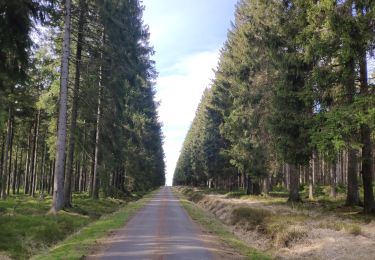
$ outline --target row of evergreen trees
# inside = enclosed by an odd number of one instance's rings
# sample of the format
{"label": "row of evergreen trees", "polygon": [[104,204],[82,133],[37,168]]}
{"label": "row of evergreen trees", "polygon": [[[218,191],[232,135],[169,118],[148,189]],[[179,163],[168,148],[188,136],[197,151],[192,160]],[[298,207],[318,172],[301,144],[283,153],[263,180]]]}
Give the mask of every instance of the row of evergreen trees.
{"label": "row of evergreen trees", "polygon": [[138,0],[81,0],[49,1],[28,0],[24,1],[0,1],[0,168],[1,196],[4,200],[10,193],[23,193],[32,195],[49,193],[54,195],[52,212],[72,205],[72,191],[83,192],[88,191],[93,198],[98,198],[101,190],[104,196],[120,196],[134,190],[146,190],[165,184],[161,128],[156,111],[157,105],[154,100],[154,82],[157,75],[151,57],[153,50],[148,44],[149,32],[142,20],[143,9]]}
{"label": "row of evergreen trees", "polygon": [[244,179],[249,192],[258,193],[278,176],[283,175],[288,179],[289,201],[300,201],[299,186],[301,180],[310,183],[310,197],[316,184],[322,184],[325,178],[316,178],[327,172],[327,164],[332,190],[336,185],[338,180],[347,185],[347,205],[360,205],[359,184],[363,183],[364,195],[364,208],[366,212],[374,211],[373,178],[373,145],[375,118],[375,89],[368,73],[368,61],[372,59],[375,48],[375,2],[368,0],[321,0],[241,0],[237,5],[233,27],[221,52],[220,60],[212,86],[205,91],[194,120],[184,142],[174,175],[174,184],[193,185],[204,185],[231,188],[225,182]]}

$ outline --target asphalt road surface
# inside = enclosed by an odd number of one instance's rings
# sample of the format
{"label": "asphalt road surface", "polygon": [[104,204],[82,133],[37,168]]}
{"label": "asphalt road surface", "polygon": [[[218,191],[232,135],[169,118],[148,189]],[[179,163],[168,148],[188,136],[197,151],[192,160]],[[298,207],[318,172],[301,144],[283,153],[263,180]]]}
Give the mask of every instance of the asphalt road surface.
{"label": "asphalt road surface", "polygon": [[194,224],[171,191],[170,187],[165,187],[142,209],[121,229],[111,237],[105,241],[105,246],[94,256],[89,257],[89,259],[174,259],[192,259],[196,260],[203,259],[215,259],[213,252],[214,251],[205,240],[204,236],[196,224]]}

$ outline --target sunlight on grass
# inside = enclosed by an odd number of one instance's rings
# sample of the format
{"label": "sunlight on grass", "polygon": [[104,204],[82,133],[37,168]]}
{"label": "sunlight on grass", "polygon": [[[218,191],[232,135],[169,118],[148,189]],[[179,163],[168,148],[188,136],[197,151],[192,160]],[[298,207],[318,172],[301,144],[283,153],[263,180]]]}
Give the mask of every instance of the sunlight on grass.
{"label": "sunlight on grass", "polygon": [[148,194],[141,199],[133,202],[129,202],[126,206],[122,207],[117,211],[111,214],[102,217],[98,220],[90,224],[57,245],[49,251],[34,257],[31,259],[81,259],[91,253],[97,244],[98,239],[103,238],[112,231],[121,227],[127,223],[134,214],[148,202],[154,195],[157,192],[155,191]]}
{"label": "sunlight on grass", "polygon": [[[120,209],[119,218],[123,215],[128,213],[128,207],[130,211],[138,209],[136,205],[141,205],[141,201],[127,204],[127,200],[122,200],[109,198],[97,200],[93,200],[86,194],[74,194],[73,199],[73,207],[66,211],[62,211],[55,215],[47,215],[52,199],[50,196],[46,196],[43,200],[23,195],[10,196],[4,201],[0,201],[0,258],[8,256],[14,259],[27,259],[36,254],[46,250],[50,247],[61,241],[70,235],[81,230],[82,228],[104,216],[112,213]],[[91,231],[84,231],[85,236],[89,237]],[[103,225],[103,232],[107,226]],[[125,222],[118,220],[119,224]],[[104,223],[106,221],[100,220]]]}

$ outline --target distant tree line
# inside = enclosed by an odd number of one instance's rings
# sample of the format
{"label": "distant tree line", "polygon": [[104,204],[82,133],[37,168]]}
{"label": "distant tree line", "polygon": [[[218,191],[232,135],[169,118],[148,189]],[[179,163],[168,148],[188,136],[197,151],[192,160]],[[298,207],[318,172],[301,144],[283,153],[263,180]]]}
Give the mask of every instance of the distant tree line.
{"label": "distant tree line", "polygon": [[161,127],[156,110],[158,105],[154,100],[154,84],[157,74],[152,60],[153,50],[149,45],[149,32],[142,20],[143,8],[138,0],[83,0],[47,1],[27,0],[23,1],[1,1],[0,6],[0,181],[1,198],[5,199],[7,195],[24,193],[34,196],[53,194],[52,212],[72,206],[72,192],[87,192],[96,200],[99,195],[121,197],[134,190],[145,191],[165,183]]}
{"label": "distant tree line", "polygon": [[[250,195],[266,192],[279,183],[289,189],[289,201],[300,201],[299,184],[309,184],[309,198],[314,197],[314,189],[319,185],[331,185],[331,196],[336,196],[336,187],[341,184],[347,187],[346,205],[363,205],[365,212],[374,211],[373,181],[374,175],[374,148],[375,98],[374,71],[369,69],[368,63],[374,60],[375,40],[375,1],[365,0],[324,0],[320,1],[310,0],[241,0],[237,5],[234,23],[223,48],[213,84],[204,94],[182,148],[173,179],[175,185],[207,186],[229,190],[244,187]],[[360,198],[360,185],[364,192],[364,202]]]}

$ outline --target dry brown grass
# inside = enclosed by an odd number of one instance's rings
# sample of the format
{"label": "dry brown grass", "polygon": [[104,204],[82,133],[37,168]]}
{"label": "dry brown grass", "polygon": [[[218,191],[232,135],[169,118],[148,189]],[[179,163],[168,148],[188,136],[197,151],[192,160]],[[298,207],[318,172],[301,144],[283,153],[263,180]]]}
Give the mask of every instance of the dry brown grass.
{"label": "dry brown grass", "polygon": [[[242,197],[238,199],[228,196],[211,194],[207,195],[200,193],[199,198],[196,203],[202,208],[212,213],[230,228],[234,234],[250,245],[263,250],[269,250],[278,259],[374,259],[375,251],[375,221],[362,221],[355,218],[344,218],[340,215],[336,215],[332,212],[326,212],[305,207],[294,207],[280,201],[276,202],[267,198]],[[186,191],[193,199],[192,194],[197,191],[191,189]]]}
{"label": "dry brown grass", "polygon": [[280,231],[276,234],[275,243],[276,247],[291,247],[293,244],[298,242],[302,240],[307,237],[308,233],[308,231],[303,227],[291,227]]}

